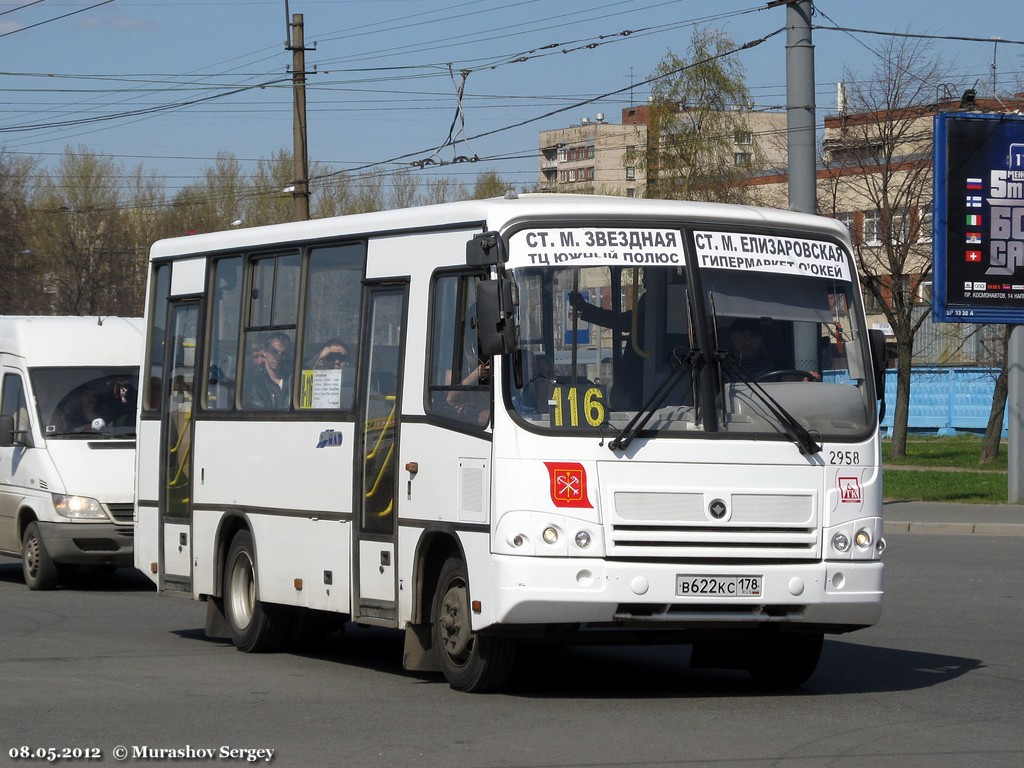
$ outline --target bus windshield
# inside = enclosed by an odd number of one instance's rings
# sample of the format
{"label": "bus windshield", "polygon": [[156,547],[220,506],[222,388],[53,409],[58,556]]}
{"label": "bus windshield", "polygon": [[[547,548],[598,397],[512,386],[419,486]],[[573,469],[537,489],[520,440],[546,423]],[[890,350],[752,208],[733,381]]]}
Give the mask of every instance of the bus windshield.
{"label": "bus windshield", "polygon": [[[696,258],[684,259],[683,248],[637,267],[607,251],[592,257],[559,259],[557,252],[525,260],[513,248],[529,239],[513,235],[510,254],[518,296],[518,347],[512,372],[507,378],[514,414],[536,429],[593,430],[615,436],[623,430],[693,437],[711,431],[786,438],[812,446],[810,439],[848,439],[868,433],[873,420],[864,329],[856,322],[855,289],[846,251],[838,244],[792,237],[697,232]],[[559,242],[583,242],[593,230],[556,230]],[[728,255],[758,248],[791,255],[751,258]],[[655,230],[648,240],[670,241],[664,230]],[[642,243],[644,230],[626,233]]]}
{"label": "bus windshield", "polygon": [[589,267],[527,268],[518,271],[520,351],[522,363],[522,388],[514,388],[513,401],[517,413],[532,424],[553,428],[623,427],[647,401],[656,396],[658,414],[650,426],[657,429],[691,430],[697,427],[691,344],[688,279],[683,266],[638,268],[606,265]]}

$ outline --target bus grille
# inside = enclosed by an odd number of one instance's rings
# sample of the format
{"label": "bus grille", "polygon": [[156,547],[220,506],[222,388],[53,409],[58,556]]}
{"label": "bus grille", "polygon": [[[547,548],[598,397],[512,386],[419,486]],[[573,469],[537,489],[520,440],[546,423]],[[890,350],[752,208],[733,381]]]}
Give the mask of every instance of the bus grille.
{"label": "bus grille", "polygon": [[107,507],[115,522],[123,523],[128,522],[133,522],[134,518],[134,503],[108,503]]}
{"label": "bus grille", "polygon": [[[820,534],[814,494],[775,494],[735,493],[711,498],[701,493],[657,493],[628,491],[615,493],[608,548],[608,556],[682,559],[807,560],[820,559]],[[711,509],[723,515],[717,520]]]}

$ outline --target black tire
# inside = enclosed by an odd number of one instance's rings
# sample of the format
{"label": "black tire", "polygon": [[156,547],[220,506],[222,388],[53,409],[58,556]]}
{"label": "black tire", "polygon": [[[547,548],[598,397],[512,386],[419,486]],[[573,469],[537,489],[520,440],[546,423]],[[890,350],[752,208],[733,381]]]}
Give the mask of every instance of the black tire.
{"label": "black tire", "polygon": [[443,673],[452,688],[460,691],[474,693],[496,690],[507,682],[513,670],[516,652],[516,642],[510,638],[483,635],[472,632],[467,569],[461,558],[453,557],[446,561],[439,576],[432,609],[432,643]]}
{"label": "black tire", "polygon": [[758,637],[754,645],[748,671],[756,684],[766,688],[796,688],[806,682],[814,672],[817,666],[823,646],[823,633],[792,633],[775,632]]}
{"label": "black tire", "polygon": [[224,613],[233,643],[238,650],[245,652],[270,652],[280,649],[286,636],[288,612],[286,607],[261,602],[259,598],[255,550],[251,533],[247,530],[240,530],[234,537],[229,548],[223,572],[223,593]]}
{"label": "black tire", "polygon": [[61,567],[51,559],[40,533],[37,522],[33,521],[26,527],[22,540],[22,561],[24,580],[29,589],[41,591],[50,590],[57,586],[61,575]]}

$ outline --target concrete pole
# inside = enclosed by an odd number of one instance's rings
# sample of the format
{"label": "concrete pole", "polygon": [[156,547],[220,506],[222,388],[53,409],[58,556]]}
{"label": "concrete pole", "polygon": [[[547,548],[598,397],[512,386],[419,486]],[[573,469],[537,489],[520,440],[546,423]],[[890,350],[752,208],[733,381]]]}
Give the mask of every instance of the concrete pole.
{"label": "concrete pole", "polygon": [[816,154],[814,54],[811,27],[812,0],[796,0],[786,5],[787,20],[786,25],[787,35],[786,56],[787,78],[787,123],[789,208],[795,211],[816,213]]}
{"label": "concrete pole", "polygon": [[1014,325],[1011,331],[1007,360],[1008,372],[1008,500],[1011,503],[1024,503],[1024,444],[1024,388],[1024,325]]}
{"label": "concrete pole", "polygon": [[306,110],[303,14],[293,14],[292,19],[291,49],[293,54],[293,101],[294,105],[293,122],[293,221],[309,220],[308,160]]}

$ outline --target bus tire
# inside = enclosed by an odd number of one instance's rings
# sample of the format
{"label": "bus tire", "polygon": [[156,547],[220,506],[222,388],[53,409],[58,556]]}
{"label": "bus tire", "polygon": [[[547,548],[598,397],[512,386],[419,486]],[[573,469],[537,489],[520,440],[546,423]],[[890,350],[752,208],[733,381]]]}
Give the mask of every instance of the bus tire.
{"label": "bus tire", "polygon": [[452,557],[444,563],[439,576],[432,609],[432,643],[444,676],[453,689],[473,693],[491,691],[499,688],[507,682],[512,672],[515,660],[516,644],[512,638],[483,635],[472,632],[468,593],[468,576],[466,566],[460,558]]}
{"label": "bus tire", "polygon": [[766,688],[796,688],[806,682],[814,672],[817,666],[823,646],[824,633],[794,633],[772,632],[756,639],[747,671],[758,686]]}
{"label": "bus tire", "polygon": [[40,534],[38,525],[36,521],[31,521],[26,528],[22,540],[22,561],[24,580],[29,589],[41,591],[50,590],[57,586],[61,573],[61,568],[51,558]]}
{"label": "bus tire", "polygon": [[271,652],[279,649],[283,643],[287,626],[287,611],[285,607],[261,602],[259,598],[255,550],[251,532],[244,529],[236,533],[229,548],[224,570],[223,591],[224,613],[233,643],[238,650],[245,652]]}

